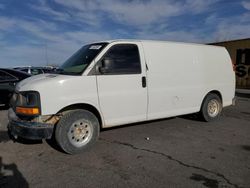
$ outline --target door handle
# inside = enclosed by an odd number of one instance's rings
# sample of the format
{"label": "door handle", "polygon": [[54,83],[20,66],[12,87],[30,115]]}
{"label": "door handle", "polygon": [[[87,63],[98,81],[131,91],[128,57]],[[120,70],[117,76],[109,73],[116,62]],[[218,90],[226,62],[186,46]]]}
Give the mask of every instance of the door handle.
{"label": "door handle", "polygon": [[142,78],[142,87],[145,88],[147,84],[146,83],[146,77],[144,75]]}

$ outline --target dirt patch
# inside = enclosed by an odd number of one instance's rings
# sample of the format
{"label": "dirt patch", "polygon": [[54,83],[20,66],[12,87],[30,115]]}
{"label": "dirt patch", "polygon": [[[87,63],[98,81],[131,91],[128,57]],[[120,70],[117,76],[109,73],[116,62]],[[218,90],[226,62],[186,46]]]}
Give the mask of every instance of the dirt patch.
{"label": "dirt patch", "polygon": [[194,172],[190,178],[192,180],[200,182],[204,182],[202,184],[207,187],[210,188],[218,188],[218,186],[219,182],[217,180],[208,178],[204,176],[199,174],[194,174]]}

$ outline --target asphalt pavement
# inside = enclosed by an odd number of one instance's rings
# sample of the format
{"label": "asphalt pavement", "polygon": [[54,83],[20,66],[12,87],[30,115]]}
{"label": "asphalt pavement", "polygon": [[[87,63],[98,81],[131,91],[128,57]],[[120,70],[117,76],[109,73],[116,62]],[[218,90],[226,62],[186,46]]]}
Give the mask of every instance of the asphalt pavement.
{"label": "asphalt pavement", "polygon": [[25,140],[15,143],[9,139],[6,131],[7,121],[7,111],[0,111],[0,187],[105,187],[109,188],[114,187],[186,187],[207,187],[211,188],[222,187],[250,187],[250,98],[238,98],[236,105],[225,109],[221,118],[215,122],[207,123],[196,120],[193,115],[172,118],[156,121],[126,126],[105,130],[101,132],[99,141],[88,151],[78,155],[69,155],[60,151],[53,142],[42,141],[30,142]]}

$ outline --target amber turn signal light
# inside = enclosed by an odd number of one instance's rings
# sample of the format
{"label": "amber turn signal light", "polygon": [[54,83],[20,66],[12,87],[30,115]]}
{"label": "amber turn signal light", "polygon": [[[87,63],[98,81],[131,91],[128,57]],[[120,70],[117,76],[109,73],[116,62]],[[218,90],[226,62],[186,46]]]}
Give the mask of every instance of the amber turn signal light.
{"label": "amber turn signal light", "polygon": [[16,107],[16,113],[26,115],[38,115],[39,113],[39,108],[34,108],[20,107]]}

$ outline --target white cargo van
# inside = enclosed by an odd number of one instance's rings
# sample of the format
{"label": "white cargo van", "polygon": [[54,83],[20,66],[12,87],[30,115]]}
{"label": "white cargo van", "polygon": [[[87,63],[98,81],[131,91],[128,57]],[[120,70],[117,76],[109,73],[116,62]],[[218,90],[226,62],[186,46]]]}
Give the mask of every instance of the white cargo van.
{"label": "white cargo van", "polygon": [[59,69],[57,74],[44,74],[31,77],[19,83],[10,103],[12,107],[9,111],[9,123],[8,127],[12,135],[32,139],[49,139],[54,135],[59,145],[65,152],[73,154],[84,150],[94,143],[98,137],[100,128],[111,127],[126,124],[199,112],[205,121],[211,121],[218,118],[223,107],[233,104],[235,89],[235,76],[229,55],[225,48],[221,47],[203,45],[157,41],[129,40],[115,40],[85,45],[64,63]]}

